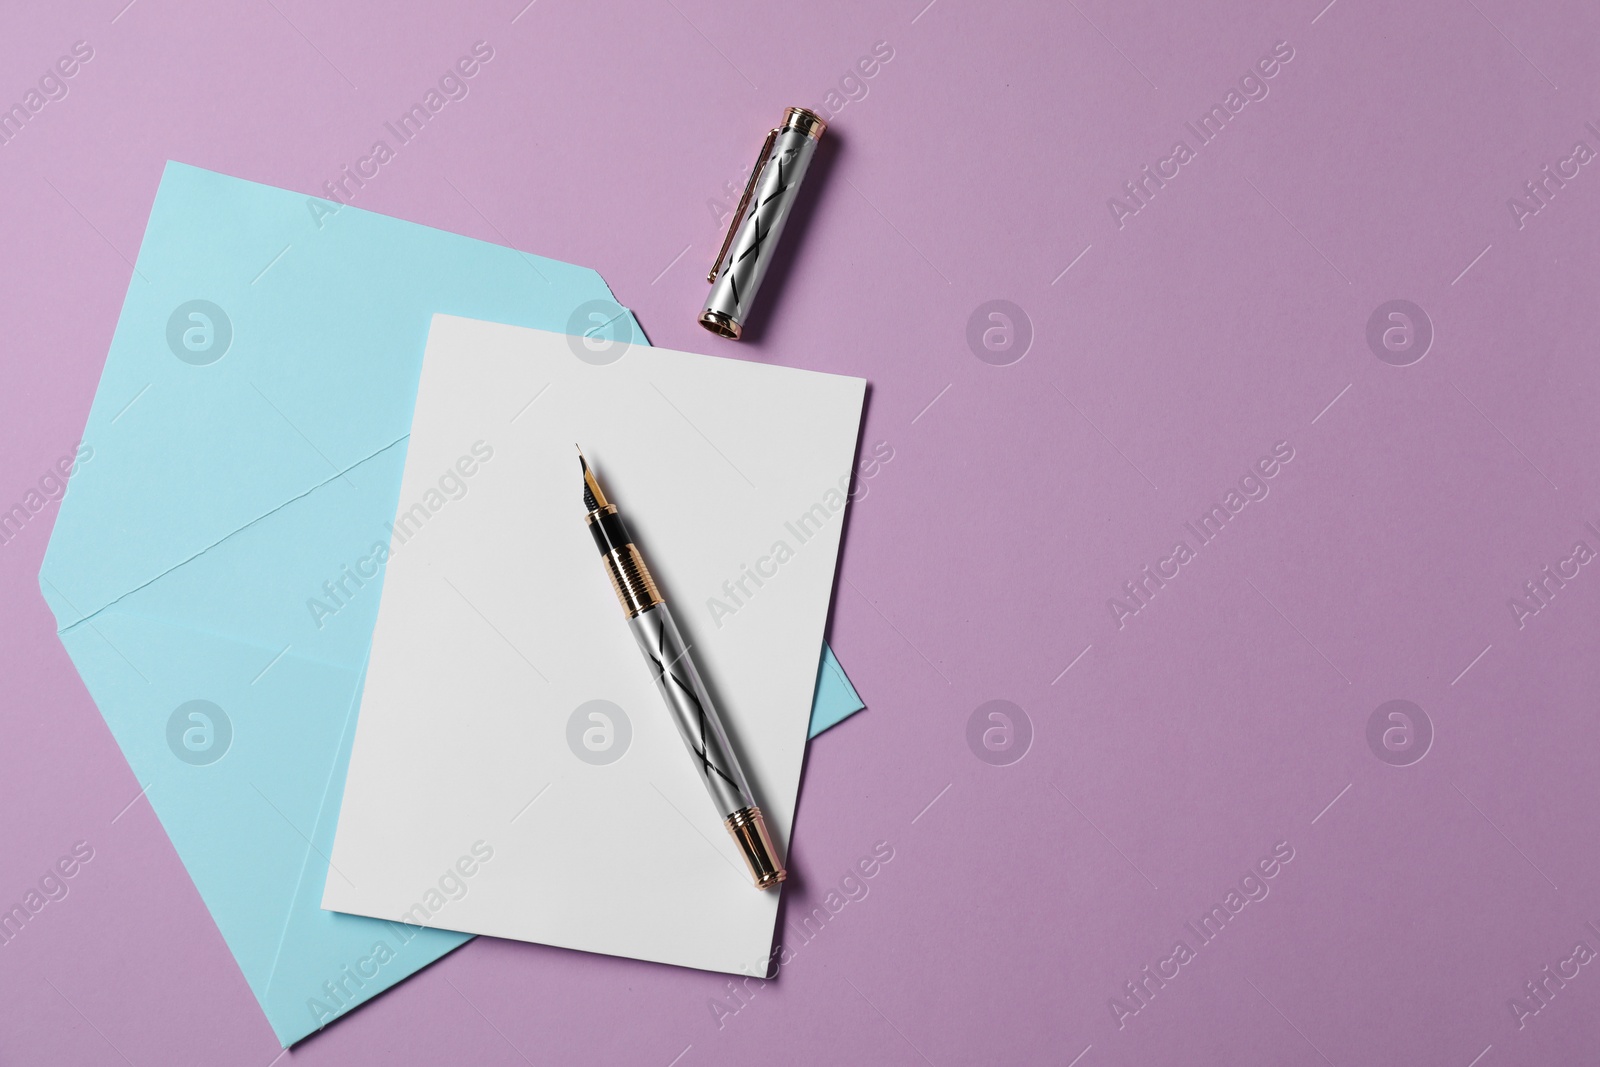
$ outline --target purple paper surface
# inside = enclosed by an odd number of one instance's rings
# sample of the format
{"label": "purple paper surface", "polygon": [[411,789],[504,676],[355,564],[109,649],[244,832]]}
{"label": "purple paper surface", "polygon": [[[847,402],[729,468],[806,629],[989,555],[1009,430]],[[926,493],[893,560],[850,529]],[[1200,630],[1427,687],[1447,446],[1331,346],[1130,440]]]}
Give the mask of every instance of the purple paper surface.
{"label": "purple paper surface", "polygon": [[[979,5],[957,0],[754,7],[689,0],[630,4],[187,4],[118,1],[14,10],[0,39],[0,140],[0,287],[8,375],[0,399],[0,510],[21,506],[0,543],[6,740],[0,747],[0,907],[39,905],[0,942],[0,1063],[272,1063],[277,1043],[55,635],[35,580],[54,513],[54,464],[75,450],[166,158],[319,195],[338,180],[355,205],[597,268],[658,344],[869,377],[871,394],[830,639],[872,709],[813,744],[793,848],[778,980],[733,992],[724,977],[480,938],[283,1056],[305,1064],[484,1063],[1440,1063],[1463,1067],[1581,1062],[1600,1041],[1600,864],[1594,853],[1600,499],[1595,472],[1600,383],[1594,360],[1600,14],[1590,5],[1472,0]],[[744,343],[722,342],[695,326],[709,264],[763,133],[792,104],[825,110],[831,126]],[[51,874],[80,841],[93,853],[64,881]],[[482,41],[493,57],[452,74]]]}

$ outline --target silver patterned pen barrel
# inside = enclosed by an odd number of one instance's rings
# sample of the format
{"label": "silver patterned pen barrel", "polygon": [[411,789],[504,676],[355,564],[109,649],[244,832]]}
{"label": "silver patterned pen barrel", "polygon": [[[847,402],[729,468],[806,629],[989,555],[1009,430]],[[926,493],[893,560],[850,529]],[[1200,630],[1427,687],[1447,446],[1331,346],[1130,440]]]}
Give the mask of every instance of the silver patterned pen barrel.
{"label": "silver patterned pen barrel", "polygon": [[789,108],[781,125],[770,131],[738,205],[731,218],[728,233],[707,279],[713,286],[698,322],[708,330],[738,340],[826,125],[822,118],[806,108]]}
{"label": "silver patterned pen barrel", "polygon": [[587,522],[635,638],[703,783],[747,864],[757,888],[770,889],[787,878],[747,781],[733,751],[724,727],[672,615],[615,506],[609,502],[580,451]]}

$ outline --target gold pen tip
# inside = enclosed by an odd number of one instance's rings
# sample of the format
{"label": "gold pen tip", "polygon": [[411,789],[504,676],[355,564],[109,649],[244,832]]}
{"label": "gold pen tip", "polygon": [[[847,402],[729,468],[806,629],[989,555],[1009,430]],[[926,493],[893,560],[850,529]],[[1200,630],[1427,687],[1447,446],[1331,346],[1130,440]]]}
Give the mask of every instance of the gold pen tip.
{"label": "gold pen tip", "polygon": [[584,502],[587,510],[591,512],[598,511],[607,506],[608,502],[596,479],[587,464],[586,460],[579,446],[580,466],[584,482]]}

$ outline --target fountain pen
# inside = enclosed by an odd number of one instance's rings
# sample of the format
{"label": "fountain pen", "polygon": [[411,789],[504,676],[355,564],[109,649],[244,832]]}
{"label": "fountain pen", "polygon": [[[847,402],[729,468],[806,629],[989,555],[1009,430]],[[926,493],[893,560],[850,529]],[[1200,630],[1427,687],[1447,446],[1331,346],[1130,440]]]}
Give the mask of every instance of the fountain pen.
{"label": "fountain pen", "polygon": [[679,732],[716,809],[733,838],[758,889],[774,888],[786,878],[758,806],[729,742],[726,730],[700,677],[688,647],[615,505],[610,503],[579,448],[587,524],[602,557],[616,595],[628,618],[630,627]]}

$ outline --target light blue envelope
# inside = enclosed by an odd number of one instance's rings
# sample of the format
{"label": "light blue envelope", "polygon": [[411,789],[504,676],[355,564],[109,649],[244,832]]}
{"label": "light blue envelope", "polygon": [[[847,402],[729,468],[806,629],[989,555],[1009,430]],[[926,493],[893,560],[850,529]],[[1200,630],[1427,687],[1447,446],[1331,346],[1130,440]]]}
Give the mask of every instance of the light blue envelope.
{"label": "light blue envelope", "polygon": [[825,644],[809,726],[809,737],[814,737],[863,708],[864,704],[830,648]]}
{"label": "light blue envelope", "polygon": [[[41,589],[57,620],[60,637],[273,1027],[285,1047],[463,943],[468,936],[321,911],[328,861],[383,575],[378,549],[389,546],[425,339],[435,311],[591,336],[574,340],[576,357],[620,333],[644,343],[638,327],[594,271],[170,162],[163,177],[84,435],[94,457],[71,480],[40,572]],[[826,648],[812,720],[813,735],[862,705]],[[471,708],[462,708],[457,744],[471,741]],[[509,429],[485,416],[485,441]],[[532,396],[520,417],[538,417]]]}

